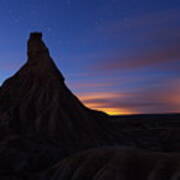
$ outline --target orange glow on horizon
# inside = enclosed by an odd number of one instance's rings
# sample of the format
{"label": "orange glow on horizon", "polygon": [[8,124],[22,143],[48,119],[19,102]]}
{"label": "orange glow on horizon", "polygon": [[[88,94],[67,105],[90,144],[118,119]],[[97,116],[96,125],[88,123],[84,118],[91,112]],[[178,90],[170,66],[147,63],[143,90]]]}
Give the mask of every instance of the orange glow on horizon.
{"label": "orange glow on horizon", "polygon": [[[92,106],[92,109],[97,109],[97,110],[105,112],[110,115],[128,115],[135,114],[135,112],[133,113],[134,112],[127,110],[129,109],[117,108],[93,108]],[[89,106],[88,104],[87,106],[91,108],[90,104]]]}
{"label": "orange glow on horizon", "polygon": [[[104,100],[108,100],[117,99],[115,100],[122,98],[123,96],[123,94],[110,93],[106,93],[102,92],[104,93],[90,93],[82,94],[78,95],[78,96],[84,104],[88,107],[92,109],[94,109],[105,112],[110,115],[126,115],[135,114],[138,112],[135,112],[127,108],[121,107],[114,107],[106,102],[103,102],[103,101]],[[99,98],[102,102],[99,102],[98,103]]]}

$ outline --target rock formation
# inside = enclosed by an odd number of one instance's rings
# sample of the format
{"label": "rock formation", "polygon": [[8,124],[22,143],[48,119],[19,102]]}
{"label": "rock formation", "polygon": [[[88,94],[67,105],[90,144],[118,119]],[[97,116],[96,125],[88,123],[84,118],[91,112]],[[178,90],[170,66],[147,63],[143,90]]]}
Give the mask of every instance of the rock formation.
{"label": "rock formation", "polygon": [[[27,53],[28,57],[27,61],[17,73],[5,81],[0,88],[0,179],[32,179],[36,180],[47,179],[67,180],[74,179],[98,179],[96,180],[108,179],[109,175],[105,176],[106,172],[111,174],[112,180],[122,175],[117,176],[112,175],[113,169],[107,170],[106,164],[110,161],[110,166],[118,166],[122,167],[121,158],[125,156],[117,146],[126,146],[137,147],[153,151],[173,151],[179,152],[180,139],[178,115],[165,117],[158,119],[144,121],[137,119],[129,120],[124,117],[116,119],[109,116],[102,112],[92,110],[83,105],[79,100],[67,87],[63,76],[56,66],[50,55],[49,51],[42,39],[42,33],[31,33],[28,42]],[[142,166],[147,159],[143,157],[137,160],[143,161]],[[115,154],[118,163],[110,158]],[[103,149],[104,146],[111,146],[112,150]],[[90,150],[84,153],[83,152],[91,148],[98,148],[95,150]],[[74,154],[82,152],[82,156]],[[129,172],[133,169],[125,169]],[[170,156],[162,155],[165,158]],[[128,159],[132,157],[131,152],[130,155]],[[78,166],[80,170],[75,170]],[[129,164],[127,160],[126,167]],[[71,175],[75,172],[75,175]]]}
{"label": "rock formation", "polygon": [[[12,77],[5,81],[1,88],[0,97],[0,122],[2,123],[3,129],[8,129],[8,133],[12,132],[16,134],[27,135],[31,135],[38,134],[47,136],[51,136],[64,142],[78,144],[88,144],[101,142],[101,138],[102,128],[99,124],[101,120],[97,121],[94,117],[96,113],[87,108],[75,97],[65,85],[63,76],[54,63],[51,57],[50,57],[48,49],[42,40],[42,33],[32,33],[28,41],[28,59],[24,66]],[[101,113],[105,118],[105,114]]]}
{"label": "rock formation", "polygon": [[51,180],[49,179],[58,180],[72,180],[76,179],[79,180],[83,179],[92,180],[109,180],[113,179],[120,180],[180,180],[180,154],[173,154],[149,152],[144,151],[135,149],[121,148],[115,148],[105,148],[93,149],[67,158],[54,166],[48,170],[46,172],[42,177],[44,177],[44,180]]}

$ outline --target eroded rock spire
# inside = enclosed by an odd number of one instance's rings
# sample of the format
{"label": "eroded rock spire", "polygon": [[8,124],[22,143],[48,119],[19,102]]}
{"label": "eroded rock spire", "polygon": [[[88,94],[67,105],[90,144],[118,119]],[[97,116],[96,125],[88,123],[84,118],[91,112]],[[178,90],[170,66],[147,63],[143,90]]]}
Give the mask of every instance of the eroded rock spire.
{"label": "eroded rock spire", "polygon": [[25,73],[30,71],[30,70],[34,72],[35,76],[38,77],[38,76],[51,78],[52,77],[58,79],[60,79],[63,83],[64,79],[64,78],[62,74],[58,69],[50,55],[49,51],[42,39],[42,33],[40,32],[31,32],[27,44],[27,52],[28,58],[26,66],[23,67],[23,71],[19,71]]}
{"label": "eroded rock spire", "polygon": [[101,134],[105,131],[99,125],[100,122],[95,120],[98,113],[89,109],[83,105],[75,95],[69,90],[64,81],[64,77],[61,73],[51,57],[47,48],[42,39],[42,33],[35,32],[37,33],[31,33],[28,42],[28,61],[20,69],[16,74],[4,82],[1,88],[0,97],[0,131],[2,133],[1,122],[6,122],[5,126],[7,132],[11,132],[20,135],[27,135],[29,136],[40,135],[52,137],[60,142],[65,142],[70,150],[71,152],[71,147],[81,144],[86,147],[86,146],[103,141]]}
{"label": "eroded rock spire", "polygon": [[42,39],[42,33],[40,32],[35,32],[31,33],[28,41],[28,45],[27,49],[28,55],[28,61],[33,61],[31,62],[38,60],[35,58],[39,58],[45,56],[49,56],[49,51]]}

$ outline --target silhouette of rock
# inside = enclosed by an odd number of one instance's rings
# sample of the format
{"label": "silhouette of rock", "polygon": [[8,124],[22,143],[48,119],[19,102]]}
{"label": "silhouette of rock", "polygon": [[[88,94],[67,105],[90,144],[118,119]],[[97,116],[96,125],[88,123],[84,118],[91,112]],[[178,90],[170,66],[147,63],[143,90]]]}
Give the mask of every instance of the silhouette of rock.
{"label": "silhouette of rock", "polygon": [[28,59],[24,66],[13,76],[5,81],[2,86],[0,94],[0,121],[2,129],[19,135],[33,135],[38,134],[46,136],[51,136],[73,147],[86,146],[101,144],[106,136],[103,131],[104,131],[102,123],[105,124],[104,119],[109,117],[102,113],[91,110],[84,106],[71,92],[65,85],[63,76],[54,63],[51,57],[50,57],[48,49],[42,40],[42,33],[31,33],[28,43]]}

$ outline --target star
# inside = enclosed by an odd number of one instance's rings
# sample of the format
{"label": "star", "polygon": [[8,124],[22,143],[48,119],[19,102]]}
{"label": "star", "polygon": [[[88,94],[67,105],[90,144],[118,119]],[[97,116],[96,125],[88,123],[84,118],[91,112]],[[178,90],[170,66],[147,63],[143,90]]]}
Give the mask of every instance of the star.
{"label": "star", "polygon": [[69,8],[70,7],[72,2],[70,1],[72,0],[67,0],[67,4]]}

